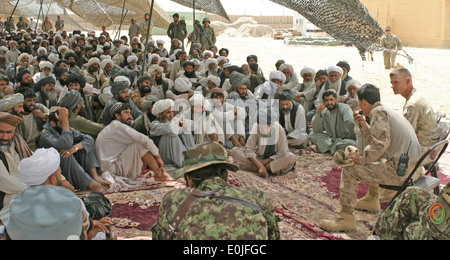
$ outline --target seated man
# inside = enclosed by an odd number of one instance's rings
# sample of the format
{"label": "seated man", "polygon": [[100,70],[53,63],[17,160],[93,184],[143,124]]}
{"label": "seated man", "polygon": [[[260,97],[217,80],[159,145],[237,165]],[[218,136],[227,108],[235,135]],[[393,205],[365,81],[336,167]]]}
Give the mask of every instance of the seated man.
{"label": "seated man", "polygon": [[95,139],[102,130],[103,130],[104,126],[103,124],[94,122],[83,117],[79,115],[80,111],[84,108],[84,102],[80,93],[78,90],[70,90],[59,103],[60,106],[68,109],[69,113],[69,125],[73,128],[81,132],[81,133],[89,135]]}
{"label": "seated man", "polygon": [[32,155],[32,153],[21,136],[20,136],[15,128],[21,124],[22,120],[20,117],[12,115],[8,113],[0,112],[0,191],[0,209],[9,204],[10,200],[19,193],[26,189],[26,185],[17,177],[19,172],[18,167],[21,160]]}
{"label": "seated man", "polygon": [[333,90],[328,90],[323,93],[323,103],[318,107],[317,112],[313,120],[313,131],[310,135],[309,138],[313,145],[313,149],[317,152],[324,153],[331,152],[331,156],[338,150],[344,150],[348,146],[357,146],[357,139],[354,130],[355,124],[353,118],[353,112],[349,106],[345,104],[337,102],[337,93]]}
{"label": "seated man", "polygon": [[93,138],[74,129],[69,126],[69,111],[65,108],[56,108],[50,113],[48,121],[44,126],[44,129],[38,141],[38,146],[42,148],[54,148],[61,153],[61,160],[60,164],[63,176],[76,188],[83,190],[88,189],[92,191],[103,192],[108,189],[110,183],[102,179],[98,176],[97,167],[100,166],[95,155],[95,146]]}
{"label": "seated man", "polygon": [[144,113],[137,118],[134,122],[133,127],[134,129],[143,134],[149,136],[151,122],[158,118],[152,114],[152,110],[154,105],[158,100],[155,96],[151,95],[148,95],[145,100],[141,103],[141,109]]}
{"label": "seated man", "polygon": [[161,158],[165,164],[174,164],[179,168],[183,167],[182,160],[182,152],[195,145],[194,139],[191,133],[193,130],[193,121],[184,119],[181,117],[174,117],[174,112],[172,111],[174,104],[173,100],[168,99],[162,100],[155,103],[152,110],[153,115],[158,118],[152,122],[150,126],[150,136],[155,137],[159,139],[157,145],[160,151]]}
{"label": "seated man", "polygon": [[[268,199],[262,192],[248,188],[244,189],[227,184],[228,170],[235,171],[239,169],[236,165],[227,162],[227,152],[219,143],[209,142],[191,148],[183,153],[184,159],[183,163],[184,167],[176,173],[178,178],[184,175],[188,187],[170,192],[164,197],[160,207],[157,223],[152,227],[153,239],[158,240],[189,240],[193,239],[216,240],[280,240],[278,224],[273,209]],[[181,207],[187,206],[190,198],[194,198],[193,202],[179,218],[174,217]],[[203,196],[203,193],[212,190],[216,191],[208,196]]]}
{"label": "seated man", "polygon": [[269,173],[277,175],[286,173],[292,170],[295,165],[296,157],[293,153],[289,152],[288,141],[284,129],[278,122],[278,116],[276,111],[272,111],[272,108],[263,107],[259,110],[257,122],[253,126],[250,137],[248,139],[245,147],[236,147],[231,150],[231,155],[239,166],[244,170],[258,173],[258,176],[265,178],[269,178]]}
{"label": "seated man", "polygon": [[305,111],[303,107],[299,104],[293,101],[294,95],[291,90],[285,89],[275,95],[275,99],[278,99],[280,104],[280,118],[279,120],[280,124],[285,130],[287,137],[289,146],[297,148],[301,146],[305,146],[308,140],[308,135],[306,132],[306,124]]}
{"label": "seated man", "polygon": [[293,89],[295,95],[296,93],[295,99],[298,103],[302,105],[305,110],[305,114],[309,112],[312,109],[317,92],[317,89],[315,80],[316,72],[313,68],[306,67],[301,70],[300,74],[303,79],[303,83],[299,85],[299,89]]}
{"label": "seated man", "polygon": [[450,223],[448,214],[450,211],[450,183],[442,191],[438,197],[417,187],[411,187],[404,191],[381,215],[375,224],[373,230],[374,235],[378,236],[382,240],[450,240]]}
{"label": "seated man", "polygon": [[35,101],[36,103],[40,103],[47,107],[49,109],[52,107],[57,105],[57,103],[58,97],[55,88],[55,79],[52,77],[46,77],[37,82],[35,88],[36,93],[36,97]]}
{"label": "seated man", "polygon": [[224,146],[224,133],[222,129],[219,124],[210,111],[211,106],[209,101],[201,94],[194,94],[194,96],[190,98],[191,109],[192,113],[192,118],[195,123],[197,127],[194,132],[194,136],[195,144],[200,144],[209,141],[217,142]]}
{"label": "seated man", "polygon": [[[321,228],[330,232],[347,232],[356,230],[356,218],[354,214],[354,209],[375,212],[381,211],[379,198],[380,190],[379,184],[401,186],[414,168],[421,155],[419,142],[411,125],[402,115],[388,108],[380,103],[380,90],[373,85],[367,84],[362,86],[358,93],[359,105],[364,116],[355,111],[354,119],[360,130],[365,147],[357,153],[350,153],[349,157],[354,161],[354,165],[343,168],[341,177],[340,194],[341,213],[339,217],[332,220],[323,220],[319,223]],[[407,152],[409,156],[409,164],[404,176],[398,174],[399,157]],[[357,201],[358,182],[369,184],[369,192],[365,197]],[[370,125],[366,122],[366,117],[370,117]]]}
{"label": "seated man", "polygon": [[154,177],[155,181],[164,181],[171,180],[170,176],[164,171],[164,164],[157,148],[149,137],[138,132],[129,126],[132,120],[131,109],[129,105],[118,102],[111,109],[110,114],[114,116],[114,120],[112,120],[111,124],[104,128],[97,138],[96,143],[96,152],[103,172],[107,171],[114,175],[128,178],[135,181],[141,174],[143,166],[143,162],[155,173]]}
{"label": "seated man", "polygon": [[256,99],[273,99],[275,94],[278,92],[281,92],[283,83],[286,81],[286,76],[280,71],[274,71],[270,73],[269,80],[268,80],[255,89],[255,91],[254,95]]}
{"label": "seated man", "polygon": [[111,114],[111,108],[118,102],[122,103],[126,103],[130,106],[133,118],[133,119],[139,117],[143,113],[134,103],[130,98],[130,93],[129,89],[130,85],[130,82],[126,80],[122,81],[121,77],[116,77],[114,82],[111,87],[111,93],[114,95],[109,100],[105,106],[102,119],[102,123],[106,126],[110,124],[113,119],[114,121],[114,115]]}

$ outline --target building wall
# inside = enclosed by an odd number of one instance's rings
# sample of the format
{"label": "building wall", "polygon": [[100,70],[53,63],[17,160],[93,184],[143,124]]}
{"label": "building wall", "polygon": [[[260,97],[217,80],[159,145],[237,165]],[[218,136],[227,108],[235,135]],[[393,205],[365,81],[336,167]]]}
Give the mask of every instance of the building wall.
{"label": "building wall", "polygon": [[450,48],[450,0],[432,0],[428,1],[416,0],[360,0],[368,9],[370,13],[379,23],[382,28],[389,25],[393,28],[393,33],[400,37],[405,45],[420,47],[427,47]]}

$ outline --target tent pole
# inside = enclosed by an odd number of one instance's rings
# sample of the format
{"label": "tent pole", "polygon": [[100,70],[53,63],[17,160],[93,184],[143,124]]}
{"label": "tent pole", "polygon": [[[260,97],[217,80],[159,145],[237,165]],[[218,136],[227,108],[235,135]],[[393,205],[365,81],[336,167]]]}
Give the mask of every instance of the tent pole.
{"label": "tent pole", "polygon": [[39,25],[40,14],[41,14],[43,4],[43,0],[41,0],[40,7],[36,23],[36,25],[34,33],[36,34],[37,29]]}
{"label": "tent pole", "polygon": [[12,18],[18,5],[20,1],[21,0],[18,0],[15,5],[10,17],[11,18]]}
{"label": "tent pole", "polygon": [[154,0],[152,0],[150,9],[148,25],[146,26],[148,27],[147,30],[146,41],[144,47],[145,49],[143,59],[143,63],[142,67],[141,76],[145,73],[144,72],[146,65],[147,60],[148,44],[150,30],[152,17],[152,13],[154,4]]}
{"label": "tent pole", "polygon": [[[124,0],[122,9],[121,18],[121,19],[118,31],[117,30],[115,37],[115,41],[118,38],[120,38],[121,31],[121,27],[125,17],[124,15],[124,11],[126,2],[126,0]],[[128,13],[128,10],[127,11]]]}
{"label": "tent pole", "polygon": [[193,20],[195,23],[195,0],[193,0]]}

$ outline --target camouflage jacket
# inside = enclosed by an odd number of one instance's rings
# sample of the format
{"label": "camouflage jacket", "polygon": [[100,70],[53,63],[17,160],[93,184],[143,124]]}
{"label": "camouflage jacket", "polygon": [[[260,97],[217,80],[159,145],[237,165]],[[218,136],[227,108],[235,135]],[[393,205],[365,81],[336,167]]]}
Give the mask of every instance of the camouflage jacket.
{"label": "camouflage jacket", "polygon": [[374,226],[374,231],[381,239],[388,240],[450,240],[450,184],[448,184],[438,197],[417,187],[412,187],[405,190],[399,198],[382,214],[377,222]]}
{"label": "camouflage jacket", "polygon": [[[214,196],[228,196],[245,200],[259,206],[262,210],[264,215],[252,207],[238,203],[215,199],[210,197],[200,198],[196,202],[187,213],[173,234],[172,239],[177,240],[276,240],[280,239],[278,224],[273,208],[267,198],[262,192],[252,189],[229,186],[223,179],[216,177],[204,181],[197,189],[205,192],[214,191],[218,191]],[[169,229],[169,224],[176,213],[179,207],[187,197],[191,189],[187,188],[180,190],[175,190],[166,194],[161,204],[157,223],[152,227],[153,239],[158,240],[164,239]]]}

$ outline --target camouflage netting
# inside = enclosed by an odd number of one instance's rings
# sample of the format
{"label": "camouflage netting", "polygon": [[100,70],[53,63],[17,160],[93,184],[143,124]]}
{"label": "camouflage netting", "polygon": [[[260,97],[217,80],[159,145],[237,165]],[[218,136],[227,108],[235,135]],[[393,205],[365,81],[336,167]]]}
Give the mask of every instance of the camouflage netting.
{"label": "camouflage netting", "polygon": [[341,41],[345,44],[355,46],[359,51],[363,60],[366,60],[365,53],[373,49],[379,39],[383,36],[384,32],[378,23],[369,13],[366,7],[358,0],[270,0],[298,12],[311,22],[323,30],[336,39]]}
{"label": "camouflage netting", "polygon": [[193,8],[194,4],[194,1],[195,1],[195,9],[198,10],[211,13],[216,14],[223,17],[229,21],[231,21],[230,20],[223,6],[222,5],[220,0],[176,0],[172,0],[172,1],[188,7]]}
{"label": "camouflage netting", "polygon": [[[89,29],[99,29],[103,26],[119,25],[121,21],[121,16],[127,14],[122,25],[129,25],[132,17],[139,21],[143,21],[145,13],[150,13],[151,0],[125,0],[125,7],[124,12],[122,9],[124,0],[44,0],[42,9],[44,16],[49,16],[53,18],[59,14],[66,23],[81,29],[85,29],[71,18],[67,10],[72,12],[91,24],[94,28]],[[32,17],[37,18],[40,8],[40,0],[20,0],[14,15],[18,16],[22,15],[28,17]],[[152,21],[155,26],[167,29],[172,19],[157,3],[154,3],[152,15]],[[0,0],[3,3],[9,3],[13,9],[17,1]],[[42,12],[39,20],[43,21]]]}

